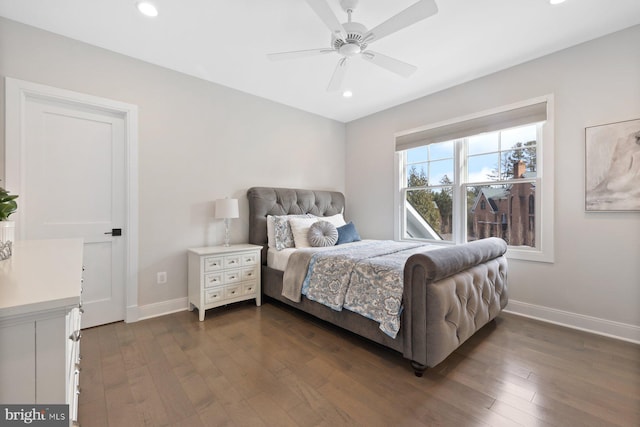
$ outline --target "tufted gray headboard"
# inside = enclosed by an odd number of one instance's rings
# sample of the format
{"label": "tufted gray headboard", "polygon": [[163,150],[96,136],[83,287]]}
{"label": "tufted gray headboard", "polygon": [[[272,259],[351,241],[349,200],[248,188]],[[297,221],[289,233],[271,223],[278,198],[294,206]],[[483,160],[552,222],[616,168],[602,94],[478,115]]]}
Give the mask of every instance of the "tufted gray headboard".
{"label": "tufted gray headboard", "polygon": [[329,216],[344,212],[345,200],[343,193],[332,191],[263,187],[253,187],[248,190],[247,195],[249,202],[249,243],[263,245],[262,258],[262,263],[266,264],[267,233],[266,220],[267,215],[312,214],[318,216]]}

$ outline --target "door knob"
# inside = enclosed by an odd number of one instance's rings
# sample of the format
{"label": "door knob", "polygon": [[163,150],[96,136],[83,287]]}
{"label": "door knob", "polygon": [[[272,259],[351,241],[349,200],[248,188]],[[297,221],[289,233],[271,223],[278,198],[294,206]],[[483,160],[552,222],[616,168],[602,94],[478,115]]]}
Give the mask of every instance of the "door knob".
{"label": "door knob", "polygon": [[107,235],[117,236],[121,236],[122,234],[122,229],[118,228],[115,228],[108,232],[103,233]]}

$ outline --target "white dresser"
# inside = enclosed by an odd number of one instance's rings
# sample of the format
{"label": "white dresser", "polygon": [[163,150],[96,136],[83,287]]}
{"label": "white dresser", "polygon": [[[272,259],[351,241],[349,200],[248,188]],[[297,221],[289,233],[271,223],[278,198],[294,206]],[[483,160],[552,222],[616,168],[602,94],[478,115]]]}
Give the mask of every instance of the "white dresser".
{"label": "white dresser", "polygon": [[0,404],[70,404],[70,424],[77,420],[79,372],[79,352],[83,250],[83,241],[79,239],[58,239],[54,240],[28,240],[15,242],[12,257],[0,262]]}
{"label": "white dresser", "polygon": [[257,307],[261,305],[260,271],[261,252],[262,246],[247,244],[237,244],[237,245],[194,248],[188,249],[188,288],[189,310],[198,309],[200,322],[205,319],[205,310],[231,303],[255,298]]}

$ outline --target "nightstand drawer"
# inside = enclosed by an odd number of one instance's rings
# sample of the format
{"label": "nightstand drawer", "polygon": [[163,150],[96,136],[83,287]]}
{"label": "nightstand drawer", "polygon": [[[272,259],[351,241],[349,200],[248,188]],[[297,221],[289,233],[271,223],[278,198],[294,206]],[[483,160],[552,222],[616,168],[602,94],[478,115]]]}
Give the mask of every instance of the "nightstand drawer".
{"label": "nightstand drawer", "polygon": [[217,286],[221,286],[223,283],[223,273],[219,272],[221,273],[213,273],[205,274],[204,277],[204,286],[205,288],[209,288]]}
{"label": "nightstand drawer", "polygon": [[241,264],[242,255],[230,255],[224,257],[224,268],[228,268],[239,267]]}
{"label": "nightstand drawer", "polygon": [[244,281],[251,280],[257,277],[257,268],[255,267],[251,267],[249,268],[243,268],[241,271],[241,280]]}
{"label": "nightstand drawer", "polygon": [[206,272],[220,270],[223,268],[223,262],[224,258],[222,257],[207,257],[205,258],[204,259],[204,271]]}
{"label": "nightstand drawer", "polygon": [[231,284],[236,283],[241,281],[242,273],[240,269],[236,269],[238,270],[234,270],[224,271],[224,284]]}
{"label": "nightstand drawer", "polygon": [[243,283],[242,287],[242,291],[243,295],[256,295],[258,287],[257,281],[253,281],[251,282]]}
{"label": "nightstand drawer", "polygon": [[229,286],[225,287],[224,291],[225,295],[225,299],[229,299],[237,297],[242,295],[242,286],[238,285],[234,285],[236,286]]}
{"label": "nightstand drawer", "polygon": [[253,265],[257,265],[260,254],[259,251],[258,253],[244,254],[241,259],[241,265],[246,266]]}
{"label": "nightstand drawer", "polygon": [[224,292],[225,292],[224,288],[220,288],[218,289],[206,290],[205,293],[205,303],[208,303],[207,304],[216,302],[220,301],[224,299]]}

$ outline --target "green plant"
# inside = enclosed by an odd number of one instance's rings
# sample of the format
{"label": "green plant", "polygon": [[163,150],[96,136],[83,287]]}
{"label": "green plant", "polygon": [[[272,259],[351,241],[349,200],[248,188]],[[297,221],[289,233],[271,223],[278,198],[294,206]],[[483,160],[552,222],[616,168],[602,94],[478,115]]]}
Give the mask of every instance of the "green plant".
{"label": "green plant", "polygon": [[10,195],[4,188],[0,187],[0,221],[6,221],[10,215],[14,213],[17,209],[17,202],[14,200],[18,198],[18,195]]}

